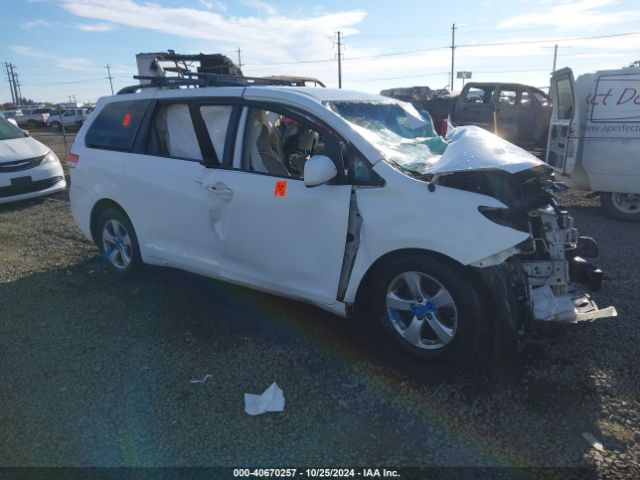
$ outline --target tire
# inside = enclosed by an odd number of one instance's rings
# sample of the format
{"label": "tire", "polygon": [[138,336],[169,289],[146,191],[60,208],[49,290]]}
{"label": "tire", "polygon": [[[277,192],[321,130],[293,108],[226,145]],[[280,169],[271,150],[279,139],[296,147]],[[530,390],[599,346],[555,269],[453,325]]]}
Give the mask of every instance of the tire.
{"label": "tire", "polygon": [[373,316],[382,334],[398,346],[414,355],[430,360],[455,357],[473,350],[483,317],[483,309],[477,289],[462,267],[425,254],[416,253],[407,255],[389,262],[376,271],[371,283],[370,296],[373,300],[369,316]]}
{"label": "tire", "polygon": [[30,120],[26,123],[26,127],[29,129],[33,129],[37,127],[38,125],[38,123],[36,121]]}
{"label": "tire", "polygon": [[615,219],[628,222],[640,222],[640,194],[626,194],[611,192],[604,192],[600,194],[602,207],[607,215]]}
{"label": "tire", "polygon": [[100,251],[101,255],[106,262],[109,269],[119,275],[127,275],[139,268],[142,263],[140,253],[138,241],[132,224],[126,214],[119,209],[108,208],[101,213],[96,225],[97,239],[97,244]]}
{"label": "tire", "polygon": [[61,123],[57,121],[52,121],[50,125],[52,130],[57,131],[61,130]]}

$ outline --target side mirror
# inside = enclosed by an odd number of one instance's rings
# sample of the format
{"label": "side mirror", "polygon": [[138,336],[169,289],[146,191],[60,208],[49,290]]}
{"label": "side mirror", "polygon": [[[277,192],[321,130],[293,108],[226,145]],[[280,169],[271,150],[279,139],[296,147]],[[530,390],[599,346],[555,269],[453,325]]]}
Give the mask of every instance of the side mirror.
{"label": "side mirror", "polygon": [[329,157],[322,155],[314,155],[305,162],[304,167],[304,182],[307,187],[312,187],[324,184],[328,182],[337,176],[337,170],[335,165]]}

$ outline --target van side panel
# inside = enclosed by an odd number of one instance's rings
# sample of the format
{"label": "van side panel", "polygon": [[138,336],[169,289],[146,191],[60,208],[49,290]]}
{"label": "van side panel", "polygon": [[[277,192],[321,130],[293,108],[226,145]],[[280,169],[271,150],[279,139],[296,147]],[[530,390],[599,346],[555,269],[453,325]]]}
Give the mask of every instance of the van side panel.
{"label": "van side panel", "polygon": [[579,169],[583,171],[588,179],[590,189],[594,191],[628,193],[640,193],[640,159],[637,154],[640,149],[640,73],[631,68],[580,76],[576,82],[578,103],[580,144],[579,149]]}

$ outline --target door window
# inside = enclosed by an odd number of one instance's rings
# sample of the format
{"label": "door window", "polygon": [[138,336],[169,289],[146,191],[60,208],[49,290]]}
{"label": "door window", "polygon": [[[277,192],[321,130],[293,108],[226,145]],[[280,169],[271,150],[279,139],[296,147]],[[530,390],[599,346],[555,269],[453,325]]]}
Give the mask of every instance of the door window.
{"label": "door window", "polygon": [[498,98],[498,102],[500,106],[515,106],[516,102],[516,89],[502,89]]}
{"label": "door window", "polygon": [[570,79],[568,78],[562,78],[556,82],[557,96],[557,103],[558,105],[557,112],[558,119],[566,120],[571,119],[573,111],[573,94]]}
{"label": "door window", "polygon": [[342,151],[339,140],[336,136],[316,127],[311,119],[305,119],[298,116],[292,116],[253,107],[249,112],[246,128],[242,168],[247,171],[284,177],[303,178],[304,164],[312,155],[325,155],[332,159],[338,165],[342,165]]}
{"label": "door window", "polygon": [[494,88],[493,86],[487,86],[482,88],[470,87],[467,92],[464,99],[464,103],[471,104],[490,104],[492,96],[493,96]]}
{"label": "door window", "polygon": [[160,106],[151,125],[147,148],[147,153],[154,155],[197,161],[202,161],[203,157],[194,128],[188,104],[170,104]]}
{"label": "door window", "polygon": [[232,106],[210,105],[204,105],[200,107],[200,111],[215,152],[218,159],[223,160],[224,151],[229,122],[232,110]]}

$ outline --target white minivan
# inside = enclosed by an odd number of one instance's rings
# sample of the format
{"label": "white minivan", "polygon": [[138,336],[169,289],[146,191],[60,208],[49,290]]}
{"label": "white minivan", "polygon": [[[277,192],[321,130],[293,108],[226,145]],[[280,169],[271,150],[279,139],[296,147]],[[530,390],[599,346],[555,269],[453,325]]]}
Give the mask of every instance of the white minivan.
{"label": "white minivan", "polygon": [[304,301],[346,317],[358,312],[365,333],[377,327],[398,345],[419,356],[432,359],[466,352],[497,327],[516,344],[524,343],[535,321],[575,322],[616,315],[614,307],[599,309],[574,281],[599,289],[603,273],[584,259],[598,254],[594,240],[579,236],[571,217],[554,199],[552,169],[523,150],[479,128],[459,127],[447,140],[435,134],[430,116],[409,104],[378,96],[341,90],[247,85],[198,88],[147,88],[102,99],[77,136],[68,159],[71,170],[70,204],[77,226],[97,245],[112,271],[125,274],[142,263],[174,267]]}
{"label": "white minivan", "polygon": [[569,177],[570,186],[599,193],[602,205],[608,215],[620,220],[640,222],[640,163],[638,155],[640,151],[640,67],[630,67],[621,69],[604,71],[579,76],[575,82],[571,69],[565,68],[554,72],[551,79],[550,94],[553,100],[553,107],[547,149],[547,162],[560,173]]}

